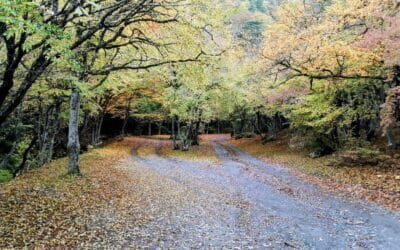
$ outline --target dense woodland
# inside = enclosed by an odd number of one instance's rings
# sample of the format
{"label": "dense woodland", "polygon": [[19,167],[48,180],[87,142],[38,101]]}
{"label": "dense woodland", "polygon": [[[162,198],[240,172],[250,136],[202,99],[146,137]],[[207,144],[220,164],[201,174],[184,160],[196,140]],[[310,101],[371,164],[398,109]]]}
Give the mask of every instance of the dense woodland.
{"label": "dense woodland", "polygon": [[206,133],[231,133],[234,138],[261,136],[264,142],[275,140],[281,130],[291,131],[291,146],[305,148],[313,158],[349,148],[375,150],[378,141],[385,140],[385,150],[394,150],[400,141],[399,124],[400,114],[400,4],[394,0],[279,0],[91,0],[0,0],[0,178],[16,177],[28,169],[40,167],[56,158],[69,155],[69,174],[79,174],[79,154],[90,148],[99,146],[110,138],[121,137],[131,134],[147,135],[158,134],[170,134],[176,149],[189,150],[191,145],[199,144],[199,135]]}

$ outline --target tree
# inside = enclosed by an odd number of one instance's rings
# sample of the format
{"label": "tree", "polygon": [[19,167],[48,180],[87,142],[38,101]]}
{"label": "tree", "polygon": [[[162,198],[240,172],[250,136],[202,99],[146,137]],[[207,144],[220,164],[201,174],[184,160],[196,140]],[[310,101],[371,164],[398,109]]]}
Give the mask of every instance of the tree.
{"label": "tree", "polygon": [[256,102],[261,112],[269,117],[274,117],[276,112],[288,118],[293,128],[311,135],[325,147],[335,150],[347,144],[352,137],[369,140],[375,136],[379,120],[379,108],[384,100],[383,94],[385,89],[388,72],[383,65],[386,60],[381,46],[365,46],[371,43],[374,29],[380,29],[382,24],[376,14],[368,11],[372,9],[387,11],[381,16],[390,16],[388,10],[392,9],[390,1],[384,3],[359,1],[294,1],[279,6],[275,11],[272,22],[266,28],[262,66],[260,70],[264,75],[253,88],[249,89],[248,95]]}
{"label": "tree", "polygon": [[[188,24],[187,19],[195,17],[183,13],[200,13],[200,5],[204,7],[207,1],[197,1],[188,6],[183,0],[174,2],[146,0],[102,1],[94,3],[73,0],[60,3],[56,1],[41,1],[36,4],[27,1],[3,1],[1,5],[0,35],[1,45],[6,53],[0,55],[5,57],[7,63],[2,72],[0,102],[0,124],[4,123],[23,100],[30,89],[46,75],[50,75],[57,69],[72,73],[71,89],[68,146],[70,161],[70,173],[79,173],[79,126],[80,110],[82,96],[101,85],[113,71],[146,69],[172,63],[197,61],[205,53],[195,41],[200,36],[212,36],[212,31],[200,22]],[[194,39],[188,39],[190,47],[183,48],[184,43],[175,43],[183,33],[193,35]],[[84,118],[86,124],[88,116],[85,111]],[[88,88],[83,85],[94,85]],[[204,18],[198,14],[199,20]],[[184,49],[185,55],[181,53]]]}

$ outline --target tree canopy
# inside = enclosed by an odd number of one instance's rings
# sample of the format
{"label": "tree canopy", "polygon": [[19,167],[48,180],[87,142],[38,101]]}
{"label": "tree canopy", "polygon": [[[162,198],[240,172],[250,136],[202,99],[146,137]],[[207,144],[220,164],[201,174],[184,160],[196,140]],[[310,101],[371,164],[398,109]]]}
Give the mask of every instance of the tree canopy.
{"label": "tree canopy", "polygon": [[[0,0],[0,169],[5,169],[15,176],[21,173],[26,166],[41,166],[54,158],[68,153],[70,161],[70,173],[79,173],[79,153],[89,146],[100,145],[103,136],[125,135],[130,133],[151,134],[156,127],[159,133],[169,133],[175,140],[184,139],[189,144],[198,144],[198,134],[208,132],[231,132],[238,138],[254,133],[259,134],[266,140],[273,140],[282,129],[289,128],[293,137],[303,137],[313,155],[321,155],[349,147],[372,144],[382,135],[386,136],[389,148],[395,148],[398,142],[400,81],[399,3],[391,0],[373,1],[356,0],[228,1],[194,0],[35,0]],[[223,122],[225,130],[220,129]]]}

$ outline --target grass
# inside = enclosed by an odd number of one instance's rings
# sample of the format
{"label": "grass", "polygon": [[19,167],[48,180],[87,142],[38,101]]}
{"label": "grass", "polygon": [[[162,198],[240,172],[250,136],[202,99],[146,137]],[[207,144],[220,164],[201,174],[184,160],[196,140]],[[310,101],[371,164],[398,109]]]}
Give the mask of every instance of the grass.
{"label": "grass", "polygon": [[284,135],[277,140],[263,145],[259,138],[251,139],[231,140],[230,143],[255,156],[269,163],[283,166],[290,169],[302,177],[330,191],[335,190],[340,193],[360,198],[383,205],[392,210],[400,211],[400,168],[376,166],[346,166],[336,167],[329,164],[335,160],[336,155],[327,156],[315,159],[310,159],[304,151],[290,149],[288,145],[289,141],[289,135]]}

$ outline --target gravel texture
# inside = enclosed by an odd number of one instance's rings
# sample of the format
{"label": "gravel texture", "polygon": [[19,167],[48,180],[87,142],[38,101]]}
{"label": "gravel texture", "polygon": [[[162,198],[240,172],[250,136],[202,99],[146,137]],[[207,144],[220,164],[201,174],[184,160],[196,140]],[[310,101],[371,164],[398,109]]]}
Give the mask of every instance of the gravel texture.
{"label": "gravel texture", "polygon": [[[147,248],[154,249],[163,248],[186,249],[191,248],[200,249],[221,248],[232,249],[400,249],[400,216],[373,205],[357,201],[349,201],[324,193],[317,188],[300,180],[283,168],[269,165],[221,141],[215,141],[213,145],[220,162],[216,165],[206,161],[189,161],[166,157],[159,154],[140,157],[133,151],[133,156],[121,165],[131,173],[142,180],[141,185],[133,186],[132,190],[139,193],[147,204],[142,211],[148,219],[148,223],[139,227],[132,226],[126,234],[129,239],[124,247]],[[159,145],[155,142],[154,146],[158,149]]]}

